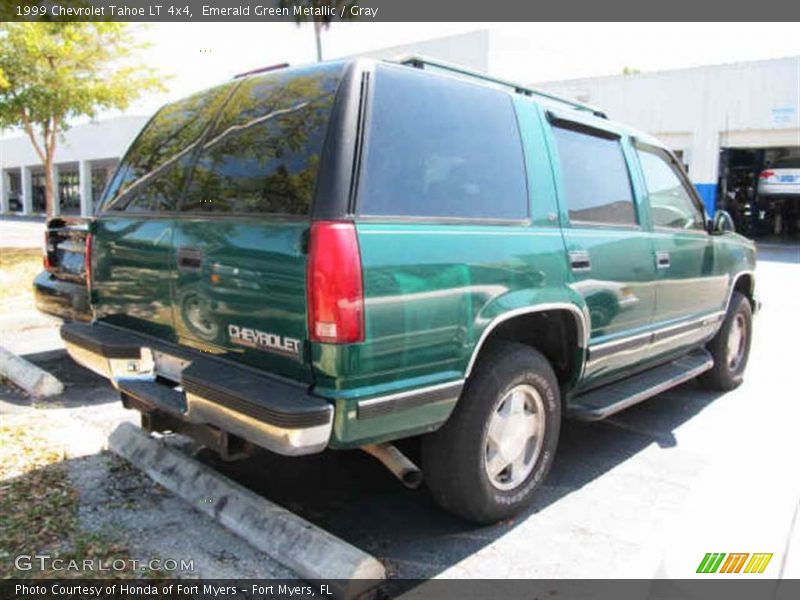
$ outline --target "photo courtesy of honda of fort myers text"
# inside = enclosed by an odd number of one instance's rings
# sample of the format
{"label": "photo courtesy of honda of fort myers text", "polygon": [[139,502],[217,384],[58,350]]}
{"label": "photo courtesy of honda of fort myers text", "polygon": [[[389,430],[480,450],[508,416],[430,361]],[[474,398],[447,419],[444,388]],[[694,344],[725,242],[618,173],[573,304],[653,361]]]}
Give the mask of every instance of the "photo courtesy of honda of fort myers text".
{"label": "photo courtesy of honda of fort myers text", "polygon": [[626,1],[562,5],[512,3],[315,0],[167,3],[64,0],[2,4],[0,41],[0,599],[81,598],[489,598],[796,598],[800,596],[799,405],[793,390],[800,299],[800,44],[795,6],[673,2],[648,6]]}

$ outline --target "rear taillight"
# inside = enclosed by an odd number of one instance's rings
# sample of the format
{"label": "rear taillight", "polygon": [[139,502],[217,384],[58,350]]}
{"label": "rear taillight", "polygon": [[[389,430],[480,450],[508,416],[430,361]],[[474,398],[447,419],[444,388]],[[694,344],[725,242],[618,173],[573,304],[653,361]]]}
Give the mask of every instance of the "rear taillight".
{"label": "rear taillight", "polygon": [[307,269],[307,288],[309,335],[312,341],[331,343],[350,343],[364,341],[364,304],[361,261],[356,231],[353,223],[320,221],[311,224]]}
{"label": "rear taillight", "polygon": [[47,272],[52,272],[53,266],[50,260],[50,253],[48,237],[48,232],[46,231],[44,232],[43,255],[43,267]]}
{"label": "rear taillight", "polygon": [[87,289],[91,290],[92,284],[92,234],[87,232],[86,236],[84,252],[84,265],[85,277]]}
{"label": "rear taillight", "polygon": [[768,179],[770,178],[774,175],[774,171],[767,170],[760,172],[759,178],[762,179]]}

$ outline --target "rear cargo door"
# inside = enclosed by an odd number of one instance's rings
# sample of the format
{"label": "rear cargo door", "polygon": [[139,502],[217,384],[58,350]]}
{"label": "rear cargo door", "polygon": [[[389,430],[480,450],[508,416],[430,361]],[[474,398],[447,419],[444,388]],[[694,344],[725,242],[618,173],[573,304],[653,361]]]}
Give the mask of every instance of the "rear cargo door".
{"label": "rear cargo door", "polygon": [[93,239],[93,303],[98,319],[170,341],[174,341],[171,284],[174,275],[173,242],[176,208],[193,155],[205,132],[230,91],[230,83],[163,107],[148,124],[131,147],[117,171],[106,193],[94,228]]}
{"label": "rear cargo door", "polygon": [[337,64],[265,74],[243,80],[222,111],[214,129],[205,138],[190,176],[174,232],[176,276],[172,288],[173,316],[178,343],[249,364],[272,373],[304,381],[311,381],[311,370],[304,351],[307,337],[306,296],[306,248],[312,201],[325,135],[342,66]]}

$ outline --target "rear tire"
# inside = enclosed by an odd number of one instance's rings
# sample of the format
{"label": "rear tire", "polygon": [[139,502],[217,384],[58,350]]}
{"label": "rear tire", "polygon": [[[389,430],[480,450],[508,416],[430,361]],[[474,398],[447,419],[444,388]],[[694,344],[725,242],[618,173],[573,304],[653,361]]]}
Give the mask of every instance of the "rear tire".
{"label": "rear tire", "polygon": [[726,317],[720,329],[715,336],[707,345],[707,349],[711,354],[714,360],[713,368],[699,376],[698,380],[702,386],[707,389],[719,391],[728,391],[737,387],[742,383],[745,369],[748,361],[752,335],[752,310],[750,302],[746,296],[734,290]]}
{"label": "rear tire", "polygon": [[552,464],[558,441],[561,416],[561,403],[558,383],[552,368],[546,358],[536,350],[518,343],[501,342],[494,346],[477,364],[451,417],[443,427],[422,439],[422,463],[426,481],[435,502],[444,508],[468,520],[480,523],[491,523],[514,516],[530,504],[538,487],[545,478]]}

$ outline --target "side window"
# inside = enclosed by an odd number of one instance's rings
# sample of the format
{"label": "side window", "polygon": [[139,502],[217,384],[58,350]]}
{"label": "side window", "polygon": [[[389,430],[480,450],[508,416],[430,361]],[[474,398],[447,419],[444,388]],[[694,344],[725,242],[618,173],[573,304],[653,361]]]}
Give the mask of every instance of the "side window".
{"label": "side window", "polygon": [[205,140],[196,163],[181,210],[197,212],[278,214],[283,215],[309,215],[325,135],[342,69],[342,64],[333,64],[322,68],[316,67],[298,71],[272,73],[244,80],[223,110],[213,132]]}
{"label": "side window", "polygon": [[521,141],[512,100],[506,93],[450,78],[441,77],[402,67],[379,65],[376,69],[375,85],[358,197],[360,215],[383,216],[469,218],[508,220],[525,220],[528,216],[528,200],[526,176]]}
{"label": "side window", "polygon": [[571,223],[632,226],[637,224],[631,181],[619,138],[596,135],[586,131],[554,125],[553,129],[561,168],[563,197]]}
{"label": "side window", "polygon": [[170,187],[170,183],[181,177],[180,165],[185,165],[185,160],[197,143],[212,117],[219,109],[231,84],[226,84],[165,106],[150,120],[127,153],[108,187],[102,200],[104,209],[134,211],[172,210],[178,198],[173,194],[179,187]]}
{"label": "side window", "polygon": [[675,167],[664,153],[641,148],[636,148],[642,168],[649,199],[653,223],[655,227],[704,230],[704,215],[694,202],[682,179],[676,171]]}

